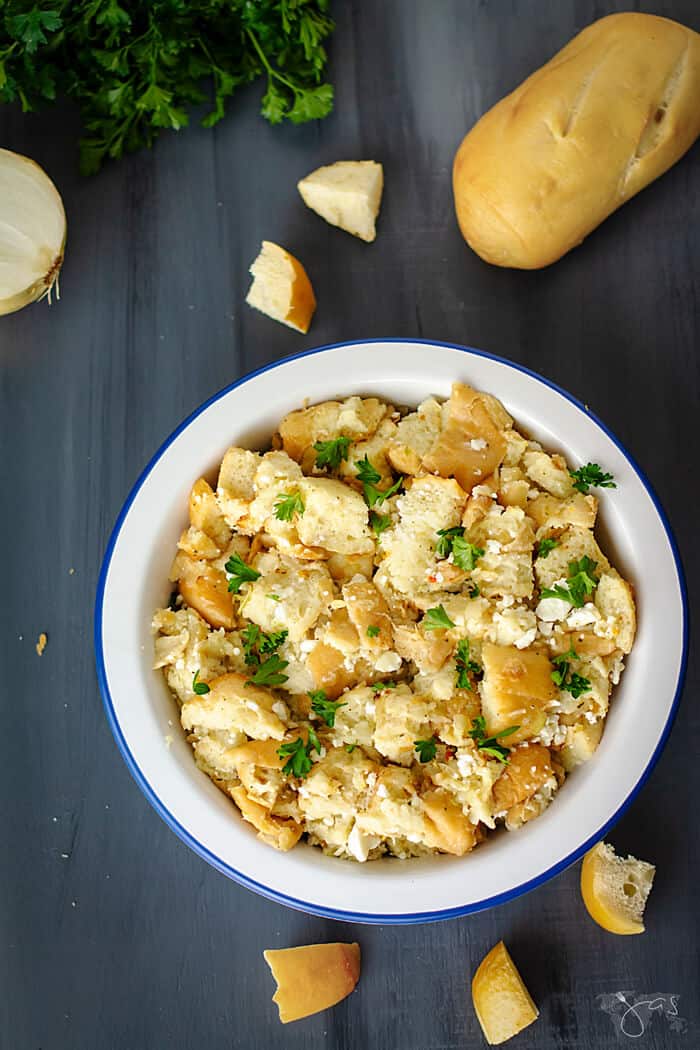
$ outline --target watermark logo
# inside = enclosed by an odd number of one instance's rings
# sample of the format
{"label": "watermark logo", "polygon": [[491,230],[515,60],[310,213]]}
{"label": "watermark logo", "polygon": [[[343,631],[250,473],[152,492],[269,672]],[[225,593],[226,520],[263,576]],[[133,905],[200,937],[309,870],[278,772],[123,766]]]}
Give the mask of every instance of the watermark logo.
{"label": "watermark logo", "polygon": [[687,1021],[679,1015],[678,1008],[679,993],[646,993],[639,995],[630,991],[619,991],[597,996],[599,1007],[610,1017],[618,1035],[632,1039],[637,1039],[642,1037],[656,1017],[665,1023],[671,1031],[683,1034],[687,1029]]}

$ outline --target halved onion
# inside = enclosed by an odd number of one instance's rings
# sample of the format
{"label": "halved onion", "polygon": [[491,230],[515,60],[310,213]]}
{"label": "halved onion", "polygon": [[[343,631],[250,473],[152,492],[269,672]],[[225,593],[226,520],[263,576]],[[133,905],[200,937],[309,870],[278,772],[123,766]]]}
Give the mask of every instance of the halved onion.
{"label": "halved onion", "polygon": [[61,198],[53,183],[42,169],[31,159],[0,148],[0,315],[11,313],[51,293],[57,282],[64,255],[66,235],[66,216]]}

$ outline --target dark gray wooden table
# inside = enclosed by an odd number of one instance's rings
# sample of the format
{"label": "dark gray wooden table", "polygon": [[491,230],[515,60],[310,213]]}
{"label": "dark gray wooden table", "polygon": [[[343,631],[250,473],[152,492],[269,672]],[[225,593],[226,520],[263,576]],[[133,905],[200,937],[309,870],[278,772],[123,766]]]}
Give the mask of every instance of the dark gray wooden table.
{"label": "dark gray wooden table", "polygon": [[[453,217],[449,171],[457,142],[478,116],[594,17],[632,6],[677,18],[700,30],[698,0],[662,0],[641,4],[565,0],[390,0],[337,3],[331,74],[337,89],[337,112],[321,125],[271,129],[257,115],[259,88],[241,94],[215,133],[193,127],[84,181],[76,172],[77,116],[68,106],[36,117],[0,110],[0,144],[30,155],[47,168],[65,197],[70,236],[59,305],[40,304],[0,321],[0,427],[3,557],[1,619],[2,714],[0,896],[0,1047],[4,1050],[300,1050],[311,1047],[428,1050],[484,1046],[467,989],[476,961],[503,936],[541,1007],[541,1019],[514,1043],[522,1048],[609,1048],[629,1041],[596,997],[622,991],[631,999],[675,993],[687,1030],[674,1032],[667,1018],[654,1012],[638,1045],[696,1050],[700,1043],[698,813],[700,728],[697,660],[691,659],[685,699],[667,749],[645,788],[610,837],[614,843],[659,865],[644,937],[613,938],[589,921],[578,896],[578,866],[521,899],[472,918],[411,928],[349,927],[286,910],[230,882],[189,851],[151,810],[126,770],[108,730],[96,684],[91,637],[94,588],[108,533],[134,478],[173,427],[205,398],[249,369],[313,345],[371,336],[420,336],[467,343],[528,364],[583,398],[607,421],[647,470],[675,526],[694,599],[700,582],[697,530],[699,368],[700,148],[610,220],[566,259],[539,274],[502,271],[484,265],[462,242]],[[357,993],[332,1011],[282,1029],[270,1000],[275,987],[261,956],[263,948],[356,937],[363,948],[363,974]],[[387,183],[377,242],[370,247],[330,227],[305,209],[294,187],[298,178],[320,164],[353,157],[382,160]],[[321,305],[307,338],[275,324],[244,306],[248,267],[263,237],[283,243],[307,264]],[[50,639],[41,659],[33,649],[40,630]]]}

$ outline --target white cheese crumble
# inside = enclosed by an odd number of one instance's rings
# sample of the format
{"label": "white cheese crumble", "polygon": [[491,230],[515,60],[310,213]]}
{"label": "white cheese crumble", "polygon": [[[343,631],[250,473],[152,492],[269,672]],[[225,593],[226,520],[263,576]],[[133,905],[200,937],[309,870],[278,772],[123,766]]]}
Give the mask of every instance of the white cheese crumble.
{"label": "white cheese crumble", "polygon": [[289,711],[285,703],[281,700],[277,700],[272,704],[271,709],[281,721],[286,721],[289,717]]}
{"label": "white cheese crumble", "polygon": [[377,788],[376,793],[378,797],[383,799],[388,797],[388,790],[384,784],[380,783]]}
{"label": "white cheese crumble", "polygon": [[484,439],[480,438],[470,439],[470,446],[472,450],[477,451],[482,451],[488,447],[488,442]]}
{"label": "white cheese crumble", "polygon": [[389,673],[398,670],[401,665],[401,657],[395,652],[389,651],[380,655],[375,662],[375,668],[380,674]]}
{"label": "white cheese crumble", "polygon": [[595,623],[600,619],[600,615],[594,604],[589,602],[580,608],[575,608],[570,611],[566,618],[566,622],[567,626],[573,629],[578,629]]}
{"label": "white cheese crumble", "polygon": [[491,539],[487,539],[485,544],[486,552],[489,554],[497,554],[501,553],[502,549],[502,545],[499,541]]}
{"label": "white cheese crumble", "polygon": [[362,863],[367,861],[370,850],[376,847],[381,840],[375,836],[365,834],[354,824],[347,841],[347,849],[356,860]]}
{"label": "white cheese crumble", "polygon": [[536,640],[537,631],[537,627],[533,627],[521,635],[519,639],[516,640],[514,644],[516,648],[521,650],[526,648],[532,644]]}
{"label": "white cheese crumble", "polygon": [[[538,619],[550,622],[564,620],[571,611],[571,603],[560,598],[552,597],[547,597],[540,600],[535,610]],[[560,580],[554,585],[565,584],[566,580]]]}

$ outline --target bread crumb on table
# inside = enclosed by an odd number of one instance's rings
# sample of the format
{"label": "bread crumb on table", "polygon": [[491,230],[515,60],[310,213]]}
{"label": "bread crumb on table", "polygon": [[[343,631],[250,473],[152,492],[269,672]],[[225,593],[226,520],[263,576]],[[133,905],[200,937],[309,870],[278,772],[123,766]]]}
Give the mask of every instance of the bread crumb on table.
{"label": "bread crumb on table", "polygon": [[35,647],[37,655],[40,656],[42,655],[46,647],[48,639],[46,633],[41,632]]}

